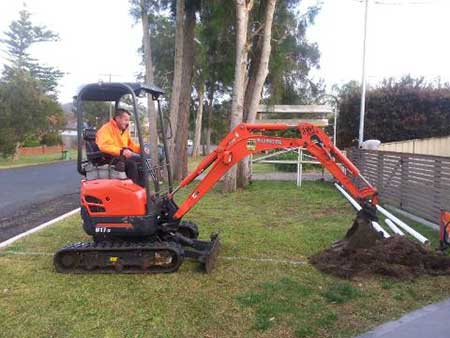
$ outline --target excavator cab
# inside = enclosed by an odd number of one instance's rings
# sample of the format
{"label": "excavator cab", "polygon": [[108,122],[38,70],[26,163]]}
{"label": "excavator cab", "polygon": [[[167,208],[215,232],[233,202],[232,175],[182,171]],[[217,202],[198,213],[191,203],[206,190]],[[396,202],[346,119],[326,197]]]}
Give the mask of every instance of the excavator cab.
{"label": "excavator cab", "polygon": [[[77,115],[78,145],[78,162],[77,164],[79,173],[85,176],[88,180],[113,178],[120,179],[127,179],[123,169],[118,169],[115,164],[120,163],[120,158],[115,158],[108,154],[102,153],[95,142],[96,134],[96,129],[92,127],[87,127],[84,121],[84,104],[87,102],[104,102],[113,103],[116,109],[124,98],[128,97],[128,105],[131,100],[132,114],[135,118],[136,134],[140,146],[142,150],[140,156],[140,163],[144,164],[141,169],[147,183],[150,176],[154,183],[153,191],[158,194],[159,192],[159,181],[155,175],[158,165],[157,160],[154,167],[144,150],[144,145],[142,135],[142,129],[140,125],[140,120],[136,118],[137,114],[137,97],[149,95],[159,104],[159,96],[163,94],[162,90],[155,86],[143,85],[139,83],[94,83],[83,86],[74,98]],[[165,123],[160,110],[159,111],[162,123]],[[83,157],[83,143],[85,146],[85,157]],[[149,192],[149,185],[143,187]]]}

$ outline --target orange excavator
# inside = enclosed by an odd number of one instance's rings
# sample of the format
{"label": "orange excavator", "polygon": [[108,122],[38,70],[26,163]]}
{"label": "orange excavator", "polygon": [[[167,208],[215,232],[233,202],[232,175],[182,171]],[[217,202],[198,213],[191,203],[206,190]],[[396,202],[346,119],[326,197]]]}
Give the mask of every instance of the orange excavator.
{"label": "orange excavator", "polygon": [[[166,131],[171,129],[161,111],[159,97],[164,93],[158,87],[133,83],[96,83],[83,86],[75,97],[78,131],[78,171],[83,176],[80,193],[81,215],[85,232],[93,237],[93,241],[70,244],[59,250],[53,258],[56,271],[64,273],[159,273],[176,271],[186,258],[198,261],[207,273],[213,270],[220,245],[218,235],[214,233],[208,241],[198,239],[198,228],[196,224],[182,219],[221,178],[230,168],[249,155],[272,149],[304,148],[317,159],[332,175],[363,207],[372,208],[378,203],[377,192],[361,175],[359,171],[331,141],[323,130],[308,123],[301,123],[294,127],[284,124],[253,124],[241,123],[222,140],[214,151],[204,158],[198,166],[174,188],[171,179],[171,168],[168,160]],[[131,101],[133,114],[137,117],[137,97],[150,94],[157,103],[165,156],[164,166],[168,173],[168,192],[162,192],[156,172],[159,168],[146,156],[139,117],[135,119],[136,130],[141,150],[140,157],[145,184],[143,187],[134,183],[114,165],[114,160],[100,152],[95,142],[95,129],[88,128],[83,121],[84,102],[89,101],[114,101],[117,109],[125,96]],[[174,199],[176,193],[200,176],[199,182],[183,203],[178,205]],[[282,137],[283,133],[288,131],[296,136]],[[150,190],[150,178],[155,188]],[[85,146],[87,156],[82,155]]]}

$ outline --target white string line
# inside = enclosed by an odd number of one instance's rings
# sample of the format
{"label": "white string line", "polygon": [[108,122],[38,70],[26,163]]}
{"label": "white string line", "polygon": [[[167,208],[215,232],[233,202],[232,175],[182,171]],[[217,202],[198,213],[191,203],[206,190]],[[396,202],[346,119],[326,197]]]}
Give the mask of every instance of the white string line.
{"label": "white string line", "polygon": [[304,265],[308,263],[305,261],[297,261],[280,259],[264,258],[257,258],[245,257],[225,256],[220,256],[217,258],[220,258],[226,260],[244,260],[256,262],[266,262],[280,264],[300,265]]}

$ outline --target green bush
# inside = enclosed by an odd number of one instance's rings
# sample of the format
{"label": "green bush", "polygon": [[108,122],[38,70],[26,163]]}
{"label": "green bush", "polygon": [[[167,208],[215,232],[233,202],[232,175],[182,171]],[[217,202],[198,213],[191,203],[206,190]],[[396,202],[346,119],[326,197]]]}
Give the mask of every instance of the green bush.
{"label": "green bush", "polygon": [[[274,165],[276,170],[284,172],[296,172],[297,170],[297,164],[293,164],[275,163]],[[295,162],[298,158],[298,154],[295,152],[289,152],[276,156],[276,160],[295,160]]]}
{"label": "green bush", "polygon": [[[276,170],[283,172],[296,172],[297,170],[297,164],[295,163],[291,164],[275,163],[274,166]],[[295,152],[289,152],[277,156],[275,160],[292,160],[297,161],[299,155]],[[303,164],[303,171],[308,171],[316,169],[316,170],[320,170],[320,166],[319,166],[312,164]],[[303,159],[305,160],[305,156]]]}
{"label": "green bush", "polygon": [[62,143],[62,139],[60,134],[55,132],[51,133],[49,133],[44,135],[41,139],[41,144],[43,145],[50,146],[61,145]]}
{"label": "green bush", "polygon": [[27,136],[24,141],[23,144],[24,147],[33,147],[40,146],[41,144],[38,138],[34,135],[29,135],[31,136]]}
{"label": "green bush", "polygon": [[[409,77],[405,77],[399,80],[387,79],[377,86],[369,89],[366,95],[365,139],[378,139],[383,142],[399,141],[412,139],[445,136],[449,135],[450,115],[450,89],[449,85],[431,84],[427,83],[420,79],[416,79]],[[347,147],[355,145],[354,141],[358,136],[358,132],[360,112],[360,85],[355,82],[350,82],[342,87],[339,94],[340,100],[339,106],[338,133],[337,138],[339,147]]]}

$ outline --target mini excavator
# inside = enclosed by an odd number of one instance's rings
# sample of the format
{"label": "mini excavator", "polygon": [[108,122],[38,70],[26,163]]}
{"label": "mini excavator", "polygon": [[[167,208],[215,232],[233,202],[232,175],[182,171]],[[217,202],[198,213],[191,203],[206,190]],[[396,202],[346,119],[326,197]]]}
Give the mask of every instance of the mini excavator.
{"label": "mini excavator", "polygon": [[[323,130],[309,123],[301,123],[294,127],[284,124],[239,124],[220,142],[215,150],[203,159],[197,167],[174,188],[171,178],[171,169],[168,157],[166,130],[172,130],[161,112],[159,97],[164,93],[159,87],[135,83],[94,83],[83,86],[75,97],[78,135],[78,171],[82,176],[80,194],[81,214],[84,231],[93,238],[93,242],[83,242],[67,245],[54,254],[54,264],[57,271],[63,273],[167,273],[177,271],[184,259],[192,259],[200,263],[200,267],[208,273],[213,270],[220,246],[218,234],[212,234],[208,241],[198,239],[199,232],[196,224],[182,219],[219,180],[230,168],[249,155],[272,149],[304,148],[319,161],[348,192],[362,205],[370,209],[378,203],[377,192],[361,175],[358,169],[335,146]],[[140,156],[145,184],[143,188],[126,177],[125,173],[115,168],[113,160],[101,152],[95,143],[95,129],[86,127],[83,121],[83,104],[87,101],[115,102],[116,109],[126,95],[131,102],[133,115],[137,117],[137,97],[148,95],[157,103],[162,140],[165,154],[165,165],[168,175],[168,191],[162,193],[156,171],[158,166],[152,164],[145,154],[140,118],[135,118],[136,131],[141,149]],[[174,195],[200,176],[199,182],[184,202],[179,205],[175,204]],[[288,131],[293,137],[279,136]],[[150,191],[150,178],[153,182],[154,191]],[[82,156],[84,145],[86,149],[86,157]]]}

